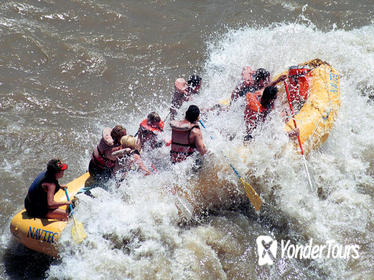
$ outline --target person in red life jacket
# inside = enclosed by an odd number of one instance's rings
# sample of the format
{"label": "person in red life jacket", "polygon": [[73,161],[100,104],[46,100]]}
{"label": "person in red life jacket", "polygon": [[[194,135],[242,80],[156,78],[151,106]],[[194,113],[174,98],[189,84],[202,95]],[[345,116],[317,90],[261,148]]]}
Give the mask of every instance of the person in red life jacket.
{"label": "person in red life jacket", "polygon": [[192,94],[198,94],[201,87],[202,79],[199,75],[195,74],[192,74],[187,82],[188,86],[188,91]]}
{"label": "person in red life jacket", "polygon": [[153,174],[147,168],[141,158],[139,151],[140,147],[137,145],[135,137],[131,135],[127,135],[122,137],[120,141],[121,145],[121,149],[117,151],[113,152],[113,155],[118,156],[118,163],[116,166],[115,170],[119,175],[119,181],[122,181],[130,171],[135,170],[141,171],[145,176]]}
{"label": "person in red life jacket", "polygon": [[67,212],[58,207],[72,204],[69,202],[57,202],[54,200],[54,196],[60,188],[63,189],[67,186],[61,186],[58,181],[60,179],[64,176],[64,171],[68,168],[67,164],[62,163],[59,159],[51,159],[47,165],[47,170],[40,173],[29,187],[27,195],[24,202],[27,214],[32,217],[55,219],[66,221],[68,218]]}
{"label": "person in red life jacket", "polygon": [[[253,138],[252,133],[256,128],[258,123],[263,123],[270,112],[274,108],[274,104],[276,97],[277,99],[278,88],[274,86],[267,86],[263,92],[259,91],[252,93],[246,93],[246,107],[244,113],[244,117],[246,124],[247,135],[244,140],[248,141]],[[293,138],[298,136],[299,132],[298,128],[289,132],[289,137]]]}
{"label": "person in red life jacket", "polygon": [[191,92],[189,92],[187,82],[182,78],[178,78],[175,82],[175,90],[172,99],[170,111],[170,120],[174,120],[178,112],[177,112],[184,102],[189,101],[191,98]]}
{"label": "person in red life jacket", "polygon": [[89,172],[92,177],[96,180],[104,182],[108,181],[112,175],[115,166],[117,161],[117,157],[112,155],[113,152],[120,149],[120,139],[126,135],[126,129],[120,125],[116,125],[113,129],[108,128],[104,128],[101,139],[99,143],[95,148],[92,154],[91,160],[89,164]]}
{"label": "person in red life jacket", "polygon": [[280,82],[284,81],[288,77],[285,75],[281,75],[277,80],[270,82],[270,73],[266,70],[264,68],[260,68],[255,71],[251,70],[249,66],[243,68],[242,75],[242,80],[240,84],[236,87],[231,96],[231,103],[241,97],[245,96],[248,93],[255,93],[255,92],[263,89],[268,86],[273,87]]}
{"label": "person in red life jacket", "polygon": [[155,112],[151,112],[140,124],[137,134],[137,144],[143,149],[146,147],[153,149],[161,147],[165,143],[161,138],[160,140],[160,135],[163,131],[164,127],[164,123],[159,115]]}
{"label": "person in red life jacket", "polygon": [[180,121],[171,121],[170,125],[172,129],[172,141],[170,154],[172,163],[177,163],[182,161],[197,151],[202,155],[206,154],[207,150],[203,142],[203,138],[200,129],[199,125],[197,123],[200,116],[200,112],[199,108],[195,105],[191,105],[186,112],[184,120]]}

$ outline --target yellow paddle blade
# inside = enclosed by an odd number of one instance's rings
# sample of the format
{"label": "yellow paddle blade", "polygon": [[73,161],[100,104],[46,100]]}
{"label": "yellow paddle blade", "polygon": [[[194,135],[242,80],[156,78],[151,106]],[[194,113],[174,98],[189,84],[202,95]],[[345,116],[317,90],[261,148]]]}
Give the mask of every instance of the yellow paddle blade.
{"label": "yellow paddle blade", "polygon": [[82,223],[75,220],[74,216],[73,218],[74,220],[74,224],[72,230],[72,235],[74,242],[78,244],[82,243],[83,240],[87,238],[87,235],[85,231]]}
{"label": "yellow paddle blade", "polygon": [[262,203],[260,196],[258,195],[251,185],[243,180],[244,179],[240,177],[240,180],[244,188],[245,192],[251,203],[254,207],[256,211],[259,211],[261,209]]}

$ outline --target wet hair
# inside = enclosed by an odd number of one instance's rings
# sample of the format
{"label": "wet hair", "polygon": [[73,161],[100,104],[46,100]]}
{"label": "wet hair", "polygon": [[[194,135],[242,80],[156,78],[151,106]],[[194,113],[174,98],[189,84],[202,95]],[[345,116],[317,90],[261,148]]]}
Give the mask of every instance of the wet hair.
{"label": "wet hair", "polygon": [[111,134],[112,139],[113,137],[114,142],[118,143],[118,142],[121,137],[126,135],[126,129],[121,125],[117,125],[112,129]]}
{"label": "wet hair", "polygon": [[159,122],[161,121],[161,117],[156,112],[152,112],[148,114],[147,119],[150,122]]}
{"label": "wet hair", "polygon": [[259,68],[258,70],[257,68],[254,78],[256,83],[260,81],[265,81],[270,75],[270,74],[267,70],[263,68]]}
{"label": "wet hair", "polygon": [[264,108],[265,107],[269,105],[270,105],[271,101],[277,98],[278,89],[277,87],[269,86],[264,89],[261,99],[261,104]]}
{"label": "wet hair", "polygon": [[200,112],[199,108],[195,105],[190,105],[187,111],[186,110],[185,119],[186,119],[190,122],[193,123],[197,120],[200,114]]}
{"label": "wet hair", "polygon": [[202,79],[199,75],[195,74],[191,75],[188,81],[189,82],[187,82],[190,87],[195,87],[200,85],[202,80]]}

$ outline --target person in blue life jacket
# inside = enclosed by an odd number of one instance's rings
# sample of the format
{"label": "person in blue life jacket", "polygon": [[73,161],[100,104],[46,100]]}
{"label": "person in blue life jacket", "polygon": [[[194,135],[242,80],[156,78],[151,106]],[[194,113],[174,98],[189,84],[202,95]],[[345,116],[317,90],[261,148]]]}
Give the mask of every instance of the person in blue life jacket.
{"label": "person in blue life jacket", "polygon": [[62,163],[59,159],[53,159],[48,162],[46,171],[41,172],[32,183],[28,190],[28,192],[24,202],[27,213],[31,217],[55,219],[66,221],[68,218],[67,212],[58,208],[61,206],[72,204],[68,201],[62,202],[55,202],[54,197],[58,190],[68,188],[65,186],[61,186],[58,180],[64,176],[64,171],[68,168],[67,164]]}

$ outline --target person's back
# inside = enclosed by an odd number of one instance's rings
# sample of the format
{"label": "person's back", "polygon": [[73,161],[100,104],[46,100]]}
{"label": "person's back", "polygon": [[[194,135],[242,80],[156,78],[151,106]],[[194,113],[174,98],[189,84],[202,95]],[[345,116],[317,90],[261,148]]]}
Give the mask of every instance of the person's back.
{"label": "person's back", "polygon": [[199,118],[200,112],[199,108],[195,105],[191,105],[186,112],[185,119],[181,121],[173,121],[170,123],[172,130],[172,141],[170,154],[172,163],[180,162],[192,155],[196,151],[203,155],[206,153],[206,149],[204,145],[200,128],[197,122]]}
{"label": "person's back", "polygon": [[57,187],[55,192],[57,192],[60,188],[56,179],[55,179],[50,176],[46,176],[46,171],[43,171],[38,175],[30,186],[25,200],[25,207],[29,215],[35,217],[45,217],[48,211],[47,192],[42,188],[43,183],[47,182],[51,183],[55,183]]}
{"label": "person's back", "polygon": [[62,220],[67,220],[67,214],[64,210],[58,209],[59,206],[68,205],[71,203],[69,202],[58,202],[54,201],[54,196],[60,188],[65,188],[65,186],[60,186],[58,179],[62,177],[64,172],[67,168],[66,164],[61,163],[61,161],[57,159],[53,159],[48,162],[47,166],[47,170],[42,172],[38,175],[30,186],[26,197],[24,203],[27,212],[31,217],[44,218],[54,218]]}
{"label": "person's back", "polygon": [[246,124],[247,131],[247,135],[246,139],[249,138],[250,140],[252,132],[255,130],[258,124],[264,122],[266,117],[273,108],[274,100],[276,99],[278,91],[276,87],[266,87],[262,94],[260,90],[255,93],[248,93],[246,96],[246,105],[244,113],[244,117]]}
{"label": "person's back", "polygon": [[122,136],[126,135],[126,129],[120,125],[116,125],[113,129],[108,128],[104,128],[101,139],[97,146],[94,149],[89,165],[89,172],[91,176],[97,180],[107,181],[112,175],[113,168],[115,167],[117,158],[111,154],[119,148],[120,144],[119,142]]}

